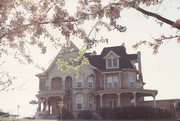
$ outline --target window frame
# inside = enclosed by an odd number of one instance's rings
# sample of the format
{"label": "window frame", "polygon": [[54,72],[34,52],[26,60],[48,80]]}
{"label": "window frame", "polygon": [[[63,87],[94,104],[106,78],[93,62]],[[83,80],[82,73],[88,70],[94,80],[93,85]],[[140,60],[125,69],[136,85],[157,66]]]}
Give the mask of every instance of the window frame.
{"label": "window frame", "polygon": [[[107,79],[107,88],[117,88],[119,83],[119,77],[116,75],[112,75],[114,76],[108,76]],[[114,84],[117,83],[117,85]],[[110,85],[111,83],[111,87]]]}
{"label": "window frame", "polygon": [[[83,88],[83,77],[82,76],[78,76],[77,78],[76,76],[76,88]],[[81,86],[77,86],[79,85],[79,82]]]}
{"label": "window frame", "polygon": [[135,80],[133,76],[134,75],[128,75],[129,87],[131,88],[135,88]]}
{"label": "window frame", "polygon": [[[93,88],[94,86],[94,76],[91,75],[87,77],[88,87],[89,88]],[[92,80],[89,79],[92,78]],[[90,85],[91,85],[91,86],[90,87]]]}
{"label": "window frame", "polygon": [[[76,94],[76,109],[79,110],[83,110],[83,95],[81,94]],[[78,105],[81,105],[81,108],[78,108]],[[81,98],[80,99],[80,97],[81,97]]]}
{"label": "window frame", "polygon": [[[88,99],[89,103],[88,106],[89,110],[93,110],[93,96],[91,94],[89,97],[89,101]],[[90,109],[90,107],[91,107],[91,108]]]}
{"label": "window frame", "polygon": [[119,66],[119,58],[107,58],[106,61],[106,68],[109,69],[118,68]]}

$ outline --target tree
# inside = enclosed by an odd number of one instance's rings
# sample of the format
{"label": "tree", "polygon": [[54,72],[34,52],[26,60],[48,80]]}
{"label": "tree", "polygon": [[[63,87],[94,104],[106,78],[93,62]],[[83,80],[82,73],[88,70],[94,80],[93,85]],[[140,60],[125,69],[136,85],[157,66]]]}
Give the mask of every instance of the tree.
{"label": "tree", "polygon": [[[120,32],[126,32],[126,27],[117,23],[117,21],[120,17],[121,11],[126,8],[132,8],[140,12],[145,15],[153,17],[164,23],[168,24],[179,31],[180,29],[180,20],[173,21],[161,16],[156,13],[150,12],[140,7],[143,5],[147,6],[160,4],[163,0],[113,0],[107,4],[107,1],[99,0],[79,0],[72,3],[77,7],[73,9],[74,13],[69,10],[66,5],[68,1],[64,0],[40,0],[36,1],[26,0],[1,0],[0,3],[0,56],[2,59],[3,55],[11,55],[20,61],[24,61],[28,63],[34,64],[38,67],[32,58],[27,47],[32,46],[36,46],[40,49],[42,54],[46,53],[47,46],[51,44],[55,47],[61,47],[63,51],[63,49],[67,49],[69,45],[72,36],[75,36],[84,41],[84,49],[89,49],[96,45],[100,42],[108,42],[108,39],[103,37],[99,38],[95,38],[92,34],[93,32],[98,33],[100,30],[105,28],[109,31],[116,30]],[[177,35],[173,35],[167,36],[162,35],[160,38],[154,39],[155,42],[141,41],[132,47],[137,48],[139,45],[146,44],[150,45],[153,49],[156,54],[159,47],[163,41],[167,39],[176,38],[180,43],[180,36],[178,32]],[[7,72],[0,72],[2,76],[0,78],[5,76],[8,77],[5,81],[0,81],[1,90],[3,90],[12,84],[11,79]],[[92,24],[92,28],[86,30],[84,26],[87,22]],[[7,86],[4,86],[5,82],[8,82]],[[59,33],[59,35],[54,34],[54,32]],[[64,43],[63,40],[68,40]],[[43,39],[46,38],[46,41]]]}

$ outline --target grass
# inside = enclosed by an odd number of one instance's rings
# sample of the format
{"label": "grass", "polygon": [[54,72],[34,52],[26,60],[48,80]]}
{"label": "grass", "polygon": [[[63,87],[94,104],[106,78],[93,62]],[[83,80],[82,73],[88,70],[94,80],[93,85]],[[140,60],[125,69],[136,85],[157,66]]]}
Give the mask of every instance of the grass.
{"label": "grass", "polygon": [[[62,120],[65,121],[178,121],[176,120],[172,120],[174,119],[170,120],[81,120],[75,119],[77,120]],[[58,120],[39,120],[37,119],[38,120],[34,119],[36,120],[30,119],[16,119],[4,117],[0,117],[0,121],[60,121]]]}
{"label": "grass", "polygon": [[[62,120],[65,121],[178,121],[176,120],[172,120],[174,119],[170,120]],[[21,119],[17,120],[19,119],[16,119],[12,120],[14,119],[3,118],[3,120],[0,119],[0,121],[60,121],[58,120],[34,120],[32,119],[33,120],[27,119]]]}

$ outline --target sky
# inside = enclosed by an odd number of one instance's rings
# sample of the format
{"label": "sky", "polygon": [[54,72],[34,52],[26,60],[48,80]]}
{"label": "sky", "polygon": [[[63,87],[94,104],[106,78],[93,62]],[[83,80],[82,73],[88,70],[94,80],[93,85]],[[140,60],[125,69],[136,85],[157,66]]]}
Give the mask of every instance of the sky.
{"label": "sky", "polygon": [[[179,89],[180,81],[180,75],[179,77],[180,69],[180,45],[174,39],[166,41],[159,49],[159,53],[154,56],[152,49],[148,46],[142,46],[137,49],[136,50],[132,48],[132,45],[139,41],[144,40],[150,41],[154,38],[157,38],[161,35],[172,35],[177,31],[168,25],[164,24],[163,23],[162,27],[151,17],[147,18],[139,12],[132,9],[124,9],[121,14],[121,19],[117,22],[120,24],[127,27],[127,31],[123,33],[116,31],[108,32],[104,29],[96,36],[102,36],[109,39],[109,43],[100,44],[96,47],[93,48],[99,55],[104,47],[113,46],[120,46],[124,41],[126,49],[128,53],[137,53],[137,51],[141,51],[142,67],[143,77],[146,84],[144,87],[146,89],[153,89],[158,90],[158,94],[156,99],[180,99],[180,87]],[[38,90],[38,79],[35,75],[38,73],[43,72],[36,68],[32,65],[25,64],[21,64],[10,56],[3,57],[6,61],[5,65],[1,65],[1,70],[7,71],[18,77],[13,83],[13,87],[19,87],[20,84],[22,88],[16,88],[15,90],[5,91],[0,91],[0,109],[10,113],[17,114],[18,110],[17,105],[20,105],[19,112],[20,115],[29,116],[34,115],[36,111],[37,105],[29,104],[29,101],[38,99],[35,96]],[[180,0],[166,0],[158,7],[149,7],[148,10],[153,11],[174,21],[178,18],[180,18],[180,8],[178,8],[180,4]],[[36,50],[32,46],[31,51],[33,55],[36,62],[43,66],[48,67],[59,50],[53,48],[49,48],[46,54],[42,55],[36,52]],[[78,47],[81,46],[81,42],[76,40],[76,37],[73,41]]]}

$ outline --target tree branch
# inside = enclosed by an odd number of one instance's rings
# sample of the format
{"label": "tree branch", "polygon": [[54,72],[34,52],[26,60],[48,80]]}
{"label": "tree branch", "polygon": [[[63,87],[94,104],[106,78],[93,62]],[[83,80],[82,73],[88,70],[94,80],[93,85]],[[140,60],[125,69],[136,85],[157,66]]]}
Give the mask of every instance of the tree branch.
{"label": "tree branch", "polygon": [[167,24],[171,25],[171,26],[180,30],[180,25],[178,24],[175,23],[177,22],[174,22],[157,14],[152,12],[150,12],[139,7],[135,8],[137,7],[132,7],[134,8],[138,11],[144,14],[155,18]]}

